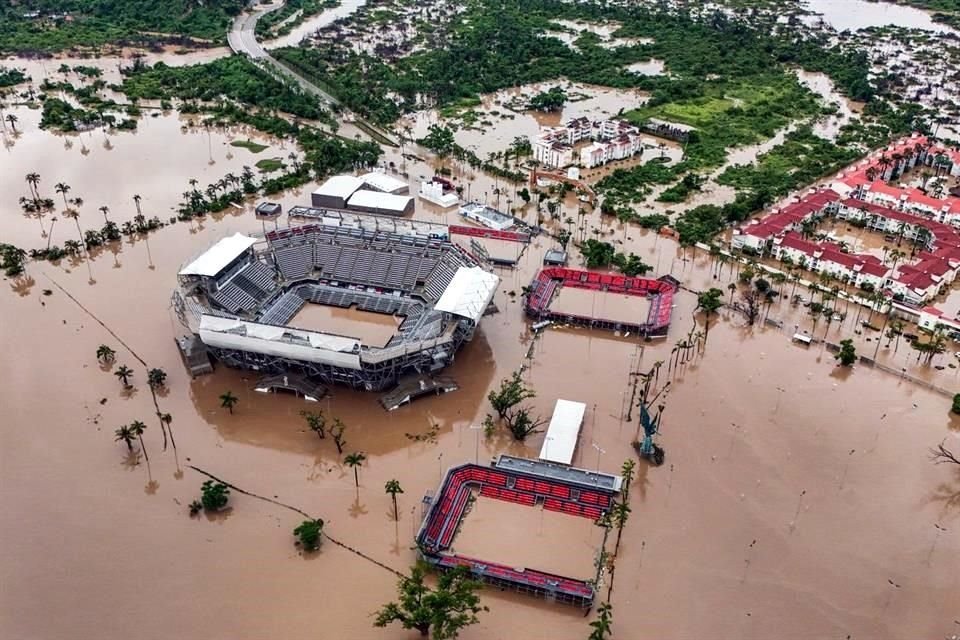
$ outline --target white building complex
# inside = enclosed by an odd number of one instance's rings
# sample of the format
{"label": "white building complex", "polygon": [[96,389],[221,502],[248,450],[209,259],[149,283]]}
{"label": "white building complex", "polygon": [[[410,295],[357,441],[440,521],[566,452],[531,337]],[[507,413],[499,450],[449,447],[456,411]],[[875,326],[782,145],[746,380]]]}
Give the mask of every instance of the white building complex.
{"label": "white building complex", "polygon": [[[584,116],[570,121],[560,127],[543,127],[532,145],[534,158],[545,166],[560,168],[575,164],[588,168],[599,166],[611,161],[628,158],[642,151],[644,147],[639,128],[621,120],[609,120],[592,122]],[[586,141],[592,142],[577,152],[576,145]]]}

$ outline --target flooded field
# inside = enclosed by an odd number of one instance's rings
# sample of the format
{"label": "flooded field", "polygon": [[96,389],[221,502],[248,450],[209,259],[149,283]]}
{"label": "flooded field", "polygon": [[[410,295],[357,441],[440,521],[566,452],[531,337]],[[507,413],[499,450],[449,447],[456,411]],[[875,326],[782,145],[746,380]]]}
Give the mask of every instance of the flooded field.
{"label": "flooded field", "polygon": [[364,345],[382,347],[395,335],[396,329],[402,321],[402,317],[359,310],[354,306],[345,308],[314,304],[306,304],[294,317],[289,324],[294,327],[307,330],[312,330],[360,339]]}
{"label": "flooded field", "polygon": [[568,287],[561,287],[550,306],[552,311],[573,315],[597,317],[617,321],[635,323],[642,323],[648,317],[651,304],[650,300],[642,297]]}
{"label": "flooded field", "polygon": [[836,31],[850,30],[854,31],[871,27],[880,27],[891,25],[942,33],[956,33],[953,29],[933,21],[931,14],[922,10],[889,2],[874,2],[866,0],[844,0],[840,2],[833,0],[804,0],[804,8],[821,15],[812,19],[814,22],[821,19]]}
{"label": "flooded field", "polygon": [[613,49],[611,48],[624,47],[650,43],[654,40],[647,38],[616,38],[613,34],[621,28],[621,24],[613,21],[600,23],[566,20],[555,20],[551,23],[562,28],[562,30],[552,31],[546,31],[545,35],[559,39],[572,49],[577,50],[575,42],[583,33],[589,33],[598,36],[601,47]]}
{"label": "flooded field", "polygon": [[[472,150],[485,160],[490,153],[502,152],[518,137],[536,137],[541,126],[555,126],[574,118],[585,117],[595,120],[608,118],[623,110],[628,110],[645,103],[649,96],[640,90],[621,90],[560,80],[554,82],[538,83],[503,90],[482,96],[480,105],[470,110],[471,118],[475,117],[475,122],[464,126],[455,133],[458,144]],[[570,97],[560,112],[544,113],[524,110],[531,96],[560,85]],[[463,117],[462,113],[455,118],[444,118],[435,110],[416,112],[402,121],[404,126],[410,126],[412,138],[424,137],[432,124],[447,124]]]}
{"label": "flooded field", "polygon": [[290,33],[264,42],[266,49],[292,46],[297,46],[301,40],[330,25],[337,20],[350,16],[366,4],[366,0],[341,0],[334,8],[327,9],[313,17],[308,18],[292,29]]}
{"label": "flooded field", "polygon": [[[595,562],[603,537],[603,529],[589,519],[546,510],[541,506],[530,507],[485,497],[477,497],[462,522],[461,528],[454,539],[451,552],[468,557],[491,561],[515,568],[529,568],[578,579],[591,579],[596,575]],[[492,530],[498,531],[495,536],[489,535]]]}
{"label": "flooded field", "polygon": [[[164,221],[175,214],[183,192],[190,189],[189,180],[196,179],[200,190],[230,173],[238,176],[247,165],[257,174],[256,163],[264,158],[277,158],[285,161],[291,152],[300,154],[294,144],[276,140],[245,127],[205,129],[194,125],[191,119],[173,112],[148,111],[139,119],[137,132],[108,132],[100,129],[82,133],[56,134],[39,129],[40,111],[21,107],[10,111],[18,116],[18,133],[3,132],[4,154],[11,169],[0,172],[0,211],[3,219],[0,228],[4,240],[28,248],[45,247],[53,218],[62,218],[63,199],[53,188],[59,182],[70,186],[69,198],[81,197],[83,204],[79,209],[81,227],[101,226],[104,221],[100,206],[109,206],[109,218],[118,224],[132,219],[138,212],[132,196],[141,195],[140,209],[146,217],[157,216]],[[18,202],[20,196],[29,196],[30,188],[23,178],[32,171],[41,175],[39,191],[56,202],[56,210],[41,217],[23,214]],[[52,243],[60,245],[68,238],[75,238],[75,230],[62,219],[54,225]],[[258,154],[243,147],[231,146],[230,142],[252,140],[269,147]]]}

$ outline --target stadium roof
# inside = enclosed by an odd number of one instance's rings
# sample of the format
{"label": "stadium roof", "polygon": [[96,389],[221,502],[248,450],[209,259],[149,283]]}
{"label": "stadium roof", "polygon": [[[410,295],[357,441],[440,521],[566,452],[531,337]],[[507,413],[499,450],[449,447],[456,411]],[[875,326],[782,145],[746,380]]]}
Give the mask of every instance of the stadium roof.
{"label": "stadium roof", "polygon": [[363,186],[363,179],[359,177],[347,175],[340,175],[336,176],[332,176],[313,192],[315,194],[337,197],[344,199],[349,198],[352,194]]}
{"label": "stadium roof", "polygon": [[541,461],[553,462],[567,465],[571,464],[578,439],[586,407],[585,403],[558,399],[549,426],[539,457]]}
{"label": "stadium roof", "polygon": [[379,191],[390,193],[400,190],[409,188],[408,183],[399,179],[382,172],[373,171],[361,176],[361,178],[368,186]]}
{"label": "stadium roof", "polygon": [[179,272],[180,275],[215,276],[234,260],[256,243],[256,239],[236,232],[233,236],[226,237],[220,240]]}
{"label": "stadium roof", "polygon": [[460,267],[435,305],[435,309],[469,319],[477,323],[492,299],[500,280],[496,275],[485,271],[479,267]]}
{"label": "stadium roof", "polygon": [[374,208],[382,210],[390,210],[400,212],[405,210],[412,198],[406,195],[398,195],[369,190],[359,189],[348,200],[348,207],[355,207]]}

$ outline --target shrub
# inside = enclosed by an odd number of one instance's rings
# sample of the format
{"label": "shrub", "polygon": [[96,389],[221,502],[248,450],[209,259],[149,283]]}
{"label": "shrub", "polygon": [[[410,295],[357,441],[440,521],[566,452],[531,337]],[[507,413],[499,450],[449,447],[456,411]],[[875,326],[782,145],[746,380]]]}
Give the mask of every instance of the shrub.
{"label": "shrub", "polygon": [[201,503],[203,508],[208,511],[217,511],[222,509],[228,504],[230,489],[224,484],[210,480],[203,483],[202,488]]}

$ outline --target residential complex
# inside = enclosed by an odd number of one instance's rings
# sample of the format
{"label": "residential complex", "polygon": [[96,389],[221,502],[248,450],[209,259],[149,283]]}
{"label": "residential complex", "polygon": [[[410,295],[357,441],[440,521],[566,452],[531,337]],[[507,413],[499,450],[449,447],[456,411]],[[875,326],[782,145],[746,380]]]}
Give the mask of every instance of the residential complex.
{"label": "residential complex", "polygon": [[[839,174],[828,188],[819,190],[735,231],[730,245],[735,249],[767,254],[817,273],[827,273],[839,280],[865,289],[881,291],[910,307],[916,313],[957,328],[960,324],[946,319],[933,307],[922,308],[948,289],[960,273],[960,197],[936,198],[915,187],[892,186],[884,182],[922,163],[935,169],[937,174],[957,175],[960,171],[960,152],[928,144],[926,137],[916,135],[904,139]],[[807,236],[814,225],[828,214],[882,234],[899,245],[905,241],[913,250],[885,252],[883,258],[870,254],[850,253],[844,243],[809,240]]]}
{"label": "residential complex", "polygon": [[[582,117],[570,121],[559,127],[543,127],[532,145],[534,158],[543,165],[560,168],[576,164],[589,168],[602,165],[610,161],[627,158],[641,152],[644,145],[638,128],[622,120],[606,120],[592,123],[588,118]],[[592,141],[577,152],[576,144]]]}

